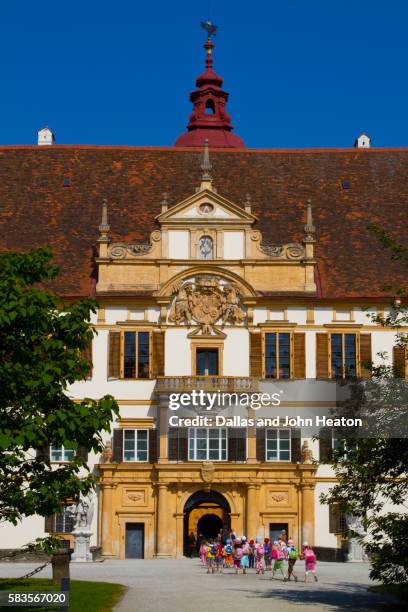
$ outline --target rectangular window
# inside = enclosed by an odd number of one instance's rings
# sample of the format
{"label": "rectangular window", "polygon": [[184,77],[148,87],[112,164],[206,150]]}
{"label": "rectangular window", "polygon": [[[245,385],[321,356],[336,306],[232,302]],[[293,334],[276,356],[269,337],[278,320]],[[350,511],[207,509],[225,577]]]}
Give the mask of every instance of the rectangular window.
{"label": "rectangular window", "polygon": [[62,513],[55,515],[55,533],[72,533],[74,526],[74,519],[72,515],[68,511],[68,507],[64,507]]}
{"label": "rectangular window", "polygon": [[218,361],[219,357],[219,353],[218,348],[196,348],[196,376],[217,376],[219,373]]}
{"label": "rectangular window", "polygon": [[73,460],[75,455],[75,450],[61,446],[58,447],[51,444],[50,449],[50,462],[68,462]]}
{"label": "rectangular window", "polygon": [[353,378],[357,376],[357,338],[356,334],[340,333],[333,333],[331,336],[331,377],[336,379]]}
{"label": "rectangular window", "polygon": [[125,331],[123,341],[123,377],[129,379],[146,379],[150,377],[150,332],[143,332]]}
{"label": "rectangular window", "polygon": [[123,430],[123,461],[132,462],[148,462],[148,430],[144,429]]}
{"label": "rectangular window", "polygon": [[291,378],[291,333],[275,332],[265,334],[265,378],[286,379]]}
{"label": "rectangular window", "polygon": [[266,432],[266,461],[290,461],[291,455],[291,438],[289,429],[268,429]]}
{"label": "rectangular window", "polygon": [[210,460],[211,461],[222,461],[227,459],[227,430],[224,428],[220,428],[189,428],[188,454],[189,460],[196,461]]}

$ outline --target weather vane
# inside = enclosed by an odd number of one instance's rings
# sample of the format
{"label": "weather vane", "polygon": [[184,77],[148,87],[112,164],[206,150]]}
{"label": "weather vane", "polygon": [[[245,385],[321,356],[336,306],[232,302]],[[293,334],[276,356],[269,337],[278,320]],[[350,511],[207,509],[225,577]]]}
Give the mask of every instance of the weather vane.
{"label": "weather vane", "polygon": [[201,22],[201,26],[208,34],[209,38],[216,35],[217,27],[209,20],[205,22]]}

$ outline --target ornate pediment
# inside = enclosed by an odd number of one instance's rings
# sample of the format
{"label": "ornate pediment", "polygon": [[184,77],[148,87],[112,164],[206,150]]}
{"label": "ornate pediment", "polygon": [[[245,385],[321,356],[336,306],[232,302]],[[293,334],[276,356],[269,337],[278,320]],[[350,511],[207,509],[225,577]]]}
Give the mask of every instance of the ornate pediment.
{"label": "ornate pediment", "polygon": [[217,193],[211,189],[203,189],[175,205],[164,211],[155,218],[160,225],[181,225],[187,222],[199,225],[219,225],[224,223],[228,225],[234,224],[245,225],[251,225],[256,221],[256,217],[242,207],[238,206]]}
{"label": "ornate pediment", "polygon": [[246,315],[241,303],[241,296],[238,286],[233,283],[223,283],[219,277],[208,275],[202,275],[175,285],[173,289],[173,299],[170,311],[169,320],[177,325],[184,324],[190,325],[194,323],[201,325],[202,334],[211,334],[214,330],[214,326],[218,323],[223,326],[228,323],[235,324],[240,324],[245,321]]}

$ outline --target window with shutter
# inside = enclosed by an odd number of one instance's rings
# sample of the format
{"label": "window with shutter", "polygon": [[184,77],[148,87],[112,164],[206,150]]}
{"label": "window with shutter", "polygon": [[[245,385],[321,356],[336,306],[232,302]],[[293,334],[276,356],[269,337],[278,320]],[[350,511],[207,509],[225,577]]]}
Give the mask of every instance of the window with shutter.
{"label": "window with shutter", "polygon": [[256,378],[262,378],[262,337],[261,333],[250,333],[250,373],[251,377]]}
{"label": "window with shutter", "polygon": [[114,429],[113,434],[113,439],[112,460],[114,462],[121,463],[123,460],[123,430],[118,428],[119,429]]}
{"label": "window with shutter", "polygon": [[256,457],[258,461],[263,462],[266,460],[266,428],[256,428]]}
{"label": "window with shutter", "polygon": [[83,359],[89,362],[89,368],[87,374],[87,379],[91,379],[92,378],[93,368],[93,364],[92,359],[93,361],[92,344],[93,344],[92,339],[91,339],[84,350],[81,354],[82,359]]}
{"label": "window with shutter", "polygon": [[109,347],[108,370],[108,379],[119,379],[120,375],[120,337],[121,335],[119,331],[109,331]]}
{"label": "window with shutter", "polygon": [[329,511],[329,533],[333,534],[337,534],[342,532],[347,528],[347,524],[346,517],[344,512],[340,510],[338,504],[331,504],[328,509]]}
{"label": "window with shutter", "polygon": [[301,463],[301,429],[291,429],[291,463]]}
{"label": "window with shutter", "polygon": [[368,378],[371,376],[372,358],[371,333],[360,333],[360,372],[362,378]]}
{"label": "window with shutter", "polygon": [[44,529],[45,533],[54,533],[55,529],[55,515],[50,515],[45,517],[44,525]]}
{"label": "window with shutter", "polygon": [[155,463],[157,462],[158,454],[158,442],[157,438],[158,434],[158,430],[153,428],[149,430],[149,462],[151,463]]}
{"label": "window with shutter", "polygon": [[228,428],[228,461],[239,462],[245,462],[247,457],[246,456],[247,431],[246,428]]}
{"label": "window with shutter", "polygon": [[187,435],[188,431],[187,428],[181,427],[169,427],[168,434],[168,457],[170,461],[187,461],[188,453],[188,440]]}
{"label": "window with shutter", "polygon": [[268,332],[264,334],[264,377],[276,379],[288,379],[292,377],[293,370],[291,345],[292,341],[292,334],[288,332]]}
{"label": "window with shutter", "polygon": [[330,463],[332,456],[332,431],[328,429],[322,429],[319,433],[319,459],[320,463]]}
{"label": "window with shutter", "polygon": [[393,366],[394,376],[397,378],[403,378],[403,379],[407,378],[407,361],[406,348],[402,346],[393,346]]}
{"label": "window with shutter", "polygon": [[302,379],[306,377],[306,371],[305,348],[305,333],[294,333],[294,356],[293,360],[294,370],[294,378],[298,379]]}
{"label": "window with shutter", "polygon": [[329,379],[329,365],[328,342],[328,333],[316,333],[316,378],[321,379]]}
{"label": "window with shutter", "polygon": [[152,363],[153,371],[153,378],[157,378],[159,376],[165,376],[165,332],[154,332],[153,335],[153,365]]}

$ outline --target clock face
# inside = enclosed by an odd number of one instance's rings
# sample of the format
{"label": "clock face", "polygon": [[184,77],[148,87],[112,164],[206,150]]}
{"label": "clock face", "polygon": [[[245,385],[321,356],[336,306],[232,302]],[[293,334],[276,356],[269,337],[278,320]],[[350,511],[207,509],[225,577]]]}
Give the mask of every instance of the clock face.
{"label": "clock face", "polygon": [[202,203],[199,207],[199,212],[204,215],[208,215],[213,213],[214,211],[214,206],[210,203]]}

